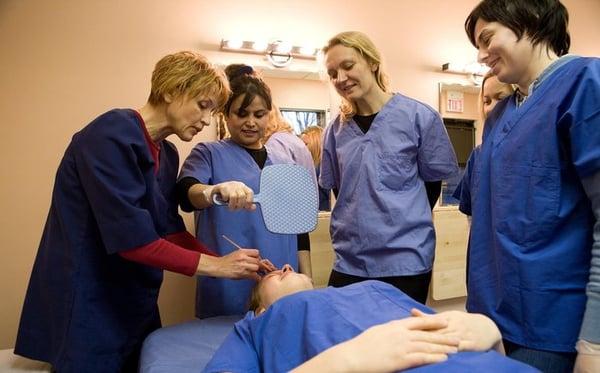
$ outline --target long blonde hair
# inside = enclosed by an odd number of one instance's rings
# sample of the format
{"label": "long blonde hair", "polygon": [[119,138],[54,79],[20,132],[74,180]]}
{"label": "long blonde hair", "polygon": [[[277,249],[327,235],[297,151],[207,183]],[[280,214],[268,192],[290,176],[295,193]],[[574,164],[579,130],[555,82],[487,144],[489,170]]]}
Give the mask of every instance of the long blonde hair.
{"label": "long blonde hair", "polygon": [[272,108],[269,114],[269,118],[264,134],[263,139],[263,143],[266,143],[272,134],[279,132],[293,133],[293,129],[290,123],[285,120],[282,115],[278,106],[273,103]]}
{"label": "long blonde hair", "polygon": [[313,160],[315,167],[319,165],[321,158],[322,144],[323,128],[318,126],[310,126],[305,129],[301,134],[302,138],[306,144],[309,151]]}
{"label": "long blonde hair", "polygon": [[[322,52],[325,56],[329,50],[335,46],[340,45],[356,50],[366,61],[370,65],[378,66],[373,73],[377,84],[385,93],[389,90],[387,74],[383,71],[381,54],[367,35],[358,31],[346,31],[338,34],[333,37],[327,42],[326,46],[322,48]],[[340,107],[341,118],[344,122],[349,120],[356,112],[356,107],[352,102],[342,98],[342,103]]]}

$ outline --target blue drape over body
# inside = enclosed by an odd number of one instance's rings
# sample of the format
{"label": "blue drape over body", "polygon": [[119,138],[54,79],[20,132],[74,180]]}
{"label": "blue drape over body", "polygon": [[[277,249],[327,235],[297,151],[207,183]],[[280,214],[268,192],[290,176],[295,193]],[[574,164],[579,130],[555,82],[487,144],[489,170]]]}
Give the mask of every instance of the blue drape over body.
{"label": "blue drape over body", "polygon": [[[378,281],[365,281],[340,288],[329,287],[324,289],[304,291],[287,296],[274,303],[265,313],[256,317],[250,311],[243,320],[239,321],[205,368],[204,373],[223,372],[287,372],[332,346],[352,338],[372,326],[394,320],[409,317],[411,308],[417,308],[431,314],[431,310],[412,299],[391,285]],[[505,372],[509,373],[522,372],[537,372],[537,370],[490,351],[481,353],[467,352],[450,355],[448,361],[414,369],[420,372]]]}

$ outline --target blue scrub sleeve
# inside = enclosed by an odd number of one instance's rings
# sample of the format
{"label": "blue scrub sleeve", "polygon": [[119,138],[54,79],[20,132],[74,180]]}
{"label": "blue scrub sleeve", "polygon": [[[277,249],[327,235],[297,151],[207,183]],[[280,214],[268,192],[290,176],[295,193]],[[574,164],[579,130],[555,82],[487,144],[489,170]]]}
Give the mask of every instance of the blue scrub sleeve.
{"label": "blue scrub sleeve", "polygon": [[478,145],[471,153],[466,165],[465,170],[463,177],[457,187],[453,194],[453,197],[459,200],[459,210],[466,215],[471,216],[472,212],[471,204],[472,200],[471,193],[474,167],[475,159],[481,148]]}
{"label": "blue scrub sleeve", "polygon": [[180,180],[186,177],[191,177],[203,184],[211,184],[213,179],[212,170],[213,166],[212,165],[211,155],[209,149],[203,144],[197,144],[192,150],[184,162],[182,166],[178,180]]}
{"label": "blue scrub sleeve", "polygon": [[593,240],[590,271],[590,276],[586,291],[587,301],[583,320],[580,332],[580,338],[593,343],[600,343],[600,171],[593,176],[583,179],[582,183],[586,193],[591,202],[592,208],[596,219],[593,231]]}
{"label": "blue scrub sleeve", "polygon": [[465,171],[463,178],[456,188],[452,196],[459,201],[458,209],[464,214],[468,216],[472,215],[470,190],[468,184],[467,175]]}
{"label": "blue scrub sleeve", "polygon": [[333,122],[326,128],[323,138],[322,153],[320,165],[319,185],[325,189],[339,189],[339,170],[336,153],[336,143],[334,133],[334,127],[339,119]]}
{"label": "blue scrub sleeve", "polygon": [[572,161],[581,179],[586,193],[590,201],[596,219],[593,231],[593,240],[589,282],[586,289],[587,299],[586,307],[580,333],[580,338],[595,343],[600,343],[600,109],[597,104],[600,100],[600,60],[592,60],[586,69],[574,96],[570,107],[565,117],[572,124],[569,130],[569,137]]}
{"label": "blue scrub sleeve", "polygon": [[[145,245],[160,238],[155,229],[153,220],[148,210],[140,207],[142,199],[146,197],[146,181],[138,164],[138,153],[148,152],[139,133],[139,128],[119,125],[117,120],[102,126],[94,126],[94,132],[81,137],[75,153],[76,168],[100,232],[106,250],[109,254]],[[136,145],[138,138],[142,140]]]}
{"label": "blue scrub sleeve", "polygon": [[600,170],[600,108],[598,104],[600,101],[600,60],[593,60],[586,69],[584,74],[573,98],[572,103],[563,119],[567,119],[572,125],[569,130],[569,137],[571,145],[571,156],[578,173],[582,179],[594,174]]}
{"label": "blue scrub sleeve", "polygon": [[[571,127],[570,135],[571,143],[571,153],[574,164],[580,177],[584,178],[591,175],[600,170],[600,107],[597,110]],[[587,103],[590,105],[597,105],[600,100],[600,91],[595,104]]]}
{"label": "blue scrub sleeve", "polygon": [[447,178],[455,174],[458,170],[457,159],[447,133],[444,125],[439,115],[428,107],[417,113],[416,118],[416,127],[419,134],[419,139],[417,159],[418,167],[420,175],[424,181],[439,181]]}

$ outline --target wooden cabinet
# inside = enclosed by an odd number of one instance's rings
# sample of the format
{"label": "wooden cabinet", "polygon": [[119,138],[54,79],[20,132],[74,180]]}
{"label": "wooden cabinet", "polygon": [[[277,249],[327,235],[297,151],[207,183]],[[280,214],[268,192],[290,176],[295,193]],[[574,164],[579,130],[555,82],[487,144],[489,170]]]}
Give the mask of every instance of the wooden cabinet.
{"label": "wooden cabinet", "polygon": [[311,247],[311,262],[314,286],[318,288],[327,286],[330,273],[333,266],[335,255],[332,245],[329,231],[330,223],[330,213],[321,212],[319,215],[317,227],[314,231],[310,233]]}
{"label": "wooden cabinet", "polygon": [[431,291],[431,295],[434,300],[440,300],[466,296],[466,255],[469,232],[469,223],[467,217],[463,214],[455,207],[449,207],[445,208],[440,208],[434,211],[434,225],[436,232],[436,251],[432,278]]}
{"label": "wooden cabinet", "polygon": [[[436,247],[436,253],[432,278],[431,296],[435,300],[441,300],[466,296],[466,286],[465,282],[466,270],[466,252],[469,230],[469,223],[466,216],[461,213],[454,207],[440,208],[434,210],[434,223],[437,238]],[[316,287],[326,287],[335,256],[332,246],[329,232],[330,218],[330,213],[320,213],[316,230],[310,233],[311,245],[311,258],[313,278]]]}

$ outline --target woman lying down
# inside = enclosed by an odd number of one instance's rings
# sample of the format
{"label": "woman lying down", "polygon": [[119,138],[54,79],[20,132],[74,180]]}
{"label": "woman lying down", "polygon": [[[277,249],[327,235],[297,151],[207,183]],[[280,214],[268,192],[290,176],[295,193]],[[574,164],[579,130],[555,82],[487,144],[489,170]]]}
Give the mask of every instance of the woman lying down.
{"label": "woman lying down", "polygon": [[313,289],[312,281],[306,276],[295,272],[287,264],[283,269],[269,273],[257,285],[253,294],[252,309],[233,329],[205,368],[205,372],[391,372],[417,367],[419,371],[457,372],[474,371],[499,372],[536,372],[533,368],[505,357],[496,351],[502,349],[500,332],[493,322],[483,315],[454,311],[430,315],[431,310],[415,301],[391,285],[377,281],[367,281],[340,288]]}

